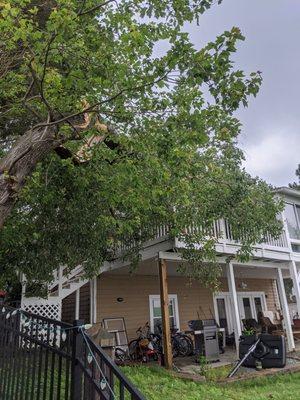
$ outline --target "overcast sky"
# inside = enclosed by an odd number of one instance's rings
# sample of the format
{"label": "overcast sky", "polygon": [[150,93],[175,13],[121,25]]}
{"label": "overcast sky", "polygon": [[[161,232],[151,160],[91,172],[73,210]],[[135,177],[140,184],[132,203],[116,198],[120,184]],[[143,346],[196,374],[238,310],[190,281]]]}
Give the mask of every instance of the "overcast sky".
{"label": "overcast sky", "polygon": [[203,16],[200,22],[200,26],[193,25],[188,28],[194,43],[199,47],[225,30],[229,30],[233,26],[238,26],[246,37],[246,41],[241,43],[235,58],[237,66],[248,72],[259,70],[263,72],[263,84],[257,98],[252,98],[248,108],[239,110],[238,115],[243,124],[243,131],[239,142],[246,155],[246,168],[252,175],[259,176],[276,186],[283,186],[295,180],[295,170],[300,160],[300,50],[300,0],[223,0],[222,4],[214,7]]}

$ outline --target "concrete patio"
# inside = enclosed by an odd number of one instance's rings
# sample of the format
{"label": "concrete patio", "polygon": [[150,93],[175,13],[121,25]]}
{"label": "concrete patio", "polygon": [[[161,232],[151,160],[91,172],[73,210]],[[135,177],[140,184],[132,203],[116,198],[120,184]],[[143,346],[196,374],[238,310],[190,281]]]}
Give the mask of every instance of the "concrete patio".
{"label": "concrete patio", "polygon": [[[176,370],[178,367],[178,372],[185,374],[195,375],[199,375],[200,370],[200,366],[199,362],[196,362],[196,356],[191,356],[189,357],[179,357],[174,359],[174,365]],[[227,346],[224,354],[220,354],[219,357],[220,361],[209,363],[209,368],[216,368],[233,365],[234,366],[238,359],[237,355],[236,350],[233,346]],[[296,350],[287,354],[287,360],[285,368],[271,368],[263,371],[274,371],[274,373],[281,371],[289,371],[291,367],[298,366],[300,367],[300,341],[296,341]],[[239,376],[248,373],[260,375],[262,374],[262,371],[256,371],[255,369],[249,368],[241,367],[240,372],[236,375]]]}

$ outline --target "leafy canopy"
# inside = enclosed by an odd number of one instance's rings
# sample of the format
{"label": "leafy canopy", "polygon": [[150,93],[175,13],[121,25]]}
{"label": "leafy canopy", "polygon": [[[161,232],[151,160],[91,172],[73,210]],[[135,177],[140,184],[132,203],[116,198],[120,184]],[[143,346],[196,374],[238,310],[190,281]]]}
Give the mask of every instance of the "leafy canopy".
{"label": "leafy canopy", "polygon": [[[187,243],[185,255],[193,265],[193,273],[210,285],[215,283],[220,270],[202,261],[215,261],[214,238],[209,236],[209,228],[216,219],[227,218],[235,235],[242,237],[243,245],[239,256],[244,260],[251,254],[251,244],[258,242],[268,233],[278,235],[281,227],[275,218],[281,206],[274,202],[271,188],[263,181],[251,178],[241,167],[243,155],[236,145],[241,126],[234,113],[240,105],[247,106],[249,96],[256,96],[262,79],[259,71],[247,76],[233,65],[232,56],[243,37],[239,29],[234,27],[200,49],[194,47],[183,27],[196,20],[201,24],[201,15],[212,6],[214,0],[121,0],[117,1],[65,0],[49,1],[7,0],[2,4],[0,24],[2,65],[0,71],[0,131],[4,153],[10,149],[17,137],[38,126],[52,126],[70,154],[75,154],[93,134],[100,135],[94,127],[79,131],[75,128],[82,119],[83,110],[108,127],[107,141],[93,147],[84,163],[75,163],[73,158],[62,159],[54,153],[40,164],[20,195],[13,214],[1,233],[0,258],[3,279],[17,269],[24,272],[30,280],[43,281],[51,279],[51,271],[62,264],[72,267],[83,262],[88,274],[98,270],[104,260],[115,258],[114,249],[123,241],[136,244],[130,255],[134,258],[141,242],[152,236],[154,224],[169,224],[171,236],[178,236]],[[205,227],[191,232],[185,228],[193,225]],[[195,251],[194,242],[203,244],[202,251]]]}

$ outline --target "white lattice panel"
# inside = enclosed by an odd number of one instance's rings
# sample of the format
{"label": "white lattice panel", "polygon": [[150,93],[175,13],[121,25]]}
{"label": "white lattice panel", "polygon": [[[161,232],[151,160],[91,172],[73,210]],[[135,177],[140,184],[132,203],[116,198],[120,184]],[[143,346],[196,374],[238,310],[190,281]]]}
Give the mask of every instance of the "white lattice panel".
{"label": "white lattice panel", "polygon": [[61,301],[58,299],[50,299],[52,300],[46,299],[26,298],[22,300],[21,308],[25,311],[45,317],[57,320],[61,320]]}

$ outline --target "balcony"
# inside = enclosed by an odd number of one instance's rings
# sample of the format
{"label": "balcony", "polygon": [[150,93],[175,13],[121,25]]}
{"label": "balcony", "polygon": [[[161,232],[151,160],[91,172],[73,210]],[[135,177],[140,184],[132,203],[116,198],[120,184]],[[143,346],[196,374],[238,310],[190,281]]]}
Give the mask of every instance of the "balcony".
{"label": "balcony", "polygon": [[[208,238],[216,239],[216,250],[218,253],[235,254],[239,249],[241,245],[239,239],[234,237],[230,224],[222,219],[214,222],[211,227],[205,227],[207,228],[193,226],[186,228],[183,234],[190,234],[197,231],[201,231]],[[269,235],[264,238],[264,241],[253,246],[253,252],[255,256],[271,258],[276,258],[283,259],[277,253],[290,253],[290,251],[285,230],[283,230],[280,236],[276,239]],[[169,226],[165,225],[152,225],[150,232],[150,239],[144,242],[142,247],[145,248],[170,240],[169,233]],[[127,239],[118,243],[115,247],[115,255],[120,256],[129,251],[140,244],[139,239],[127,238]],[[183,248],[186,246],[182,239],[176,238],[173,244],[174,247]],[[284,255],[283,260],[288,258]]]}

